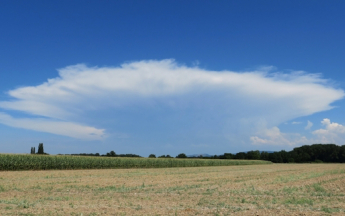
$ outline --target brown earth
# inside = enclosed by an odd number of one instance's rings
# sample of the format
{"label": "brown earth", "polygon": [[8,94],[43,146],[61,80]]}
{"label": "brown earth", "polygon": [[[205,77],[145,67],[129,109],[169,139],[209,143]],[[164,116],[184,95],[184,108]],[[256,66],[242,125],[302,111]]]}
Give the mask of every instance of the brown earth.
{"label": "brown earth", "polygon": [[265,165],[214,167],[143,169],[74,170],[59,171],[26,171],[0,172],[0,215],[107,215],[268,215],[345,215],[345,164],[273,164]]}

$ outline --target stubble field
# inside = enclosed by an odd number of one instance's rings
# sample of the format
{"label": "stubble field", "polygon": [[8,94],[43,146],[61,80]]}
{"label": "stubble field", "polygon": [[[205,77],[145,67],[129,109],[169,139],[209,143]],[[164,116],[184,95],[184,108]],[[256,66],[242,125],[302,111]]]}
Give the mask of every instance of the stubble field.
{"label": "stubble field", "polygon": [[126,169],[43,171],[10,171],[0,172],[0,215],[147,215],[345,215],[345,165],[341,164],[272,164],[266,165],[229,166],[215,167],[171,168],[145,169]]}

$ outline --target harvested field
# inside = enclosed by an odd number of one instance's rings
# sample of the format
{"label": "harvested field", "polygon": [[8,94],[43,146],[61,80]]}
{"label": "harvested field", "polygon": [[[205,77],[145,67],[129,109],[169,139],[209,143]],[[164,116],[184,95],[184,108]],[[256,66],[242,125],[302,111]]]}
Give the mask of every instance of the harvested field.
{"label": "harvested field", "polygon": [[270,164],[263,165],[175,168],[78,170],[30,171],[12,171],[0,172],[0,215],[146,215],[345,215],[345,164]]}

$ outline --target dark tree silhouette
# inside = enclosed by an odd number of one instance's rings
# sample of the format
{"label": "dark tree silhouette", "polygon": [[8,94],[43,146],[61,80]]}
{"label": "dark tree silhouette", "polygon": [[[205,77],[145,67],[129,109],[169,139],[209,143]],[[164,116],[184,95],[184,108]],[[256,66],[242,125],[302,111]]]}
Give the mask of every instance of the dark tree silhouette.
{"label": "dark tree silhouette", "polygon": [[312,145],[306,145],[299,147],[295,148],[291,151],[288,152],[284,150],[277,152],[262,152],[258,151],[240,152],[234,155],[227,153],[223,153],[225,154],[218,157],[221,159],[229,159],[227,158],[236,159],[258,159],[270,161],[276,163],[308,163],[313,162],[318,163],[322,162],[333,163],[345,163],[345,145],[340,146],[333,144],[314,144]]}
{"label": "dark tree silhouette", "polygon": [[177,154],[176,158],[187,158],[186,154],[184,153],[182,153],[178,155]]}
{"label": "dark tree silhouette", "polygon": [[37,154],[44,154],[44,150],[43,143],[39,143]]}

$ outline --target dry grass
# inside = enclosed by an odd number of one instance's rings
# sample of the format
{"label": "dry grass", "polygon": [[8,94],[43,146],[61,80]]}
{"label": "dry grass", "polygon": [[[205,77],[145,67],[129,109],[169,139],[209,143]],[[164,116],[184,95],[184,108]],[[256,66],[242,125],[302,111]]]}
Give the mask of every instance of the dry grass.
{"label": "dry grass", "polygon": [[269,165],[235,166],[225,167],[209,167],[145,169],[78,170],[56,171],[28,171],[0,172],[0,215],[152,215],[345,215],[345,165],[341,164],[273,164]]}

